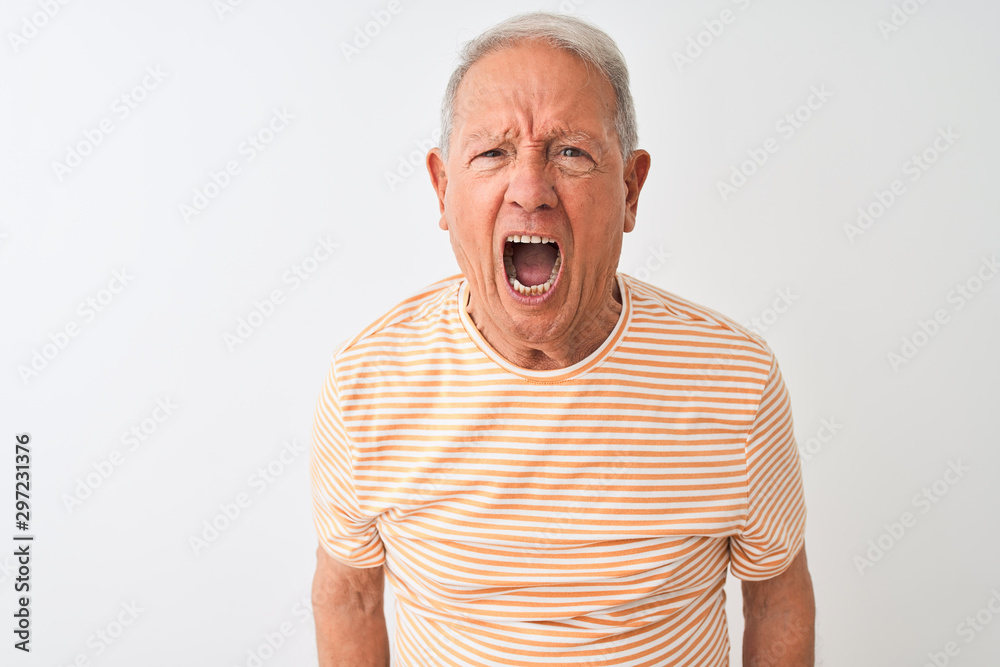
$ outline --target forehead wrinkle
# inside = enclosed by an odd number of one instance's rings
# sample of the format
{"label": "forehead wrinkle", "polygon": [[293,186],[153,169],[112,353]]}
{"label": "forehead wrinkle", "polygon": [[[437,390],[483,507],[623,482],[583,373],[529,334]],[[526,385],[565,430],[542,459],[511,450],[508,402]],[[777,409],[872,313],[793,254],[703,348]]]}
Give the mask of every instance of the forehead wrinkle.
{"label": "forehead wrinkle", "polygon": [[[503,134],[498,134],[487,125],[466,135],[461,145],[466,148],[473,142],[486,140],[496,143],[512,143],[513,139],[522,137],[522,126],[530,138],[535,134],[535,112],[550,113],[566,112],[571,115],[576,103],[559,97],[557,88],[550,87],[537,80],[524,87],[511,88],[505,81],[485,81],[474,75],[465,78],[460,85],[456,100],[454,117],[457,125],[467,125],[476,122],[471,112],[482,100],[494,97],[499,98],[501,104],[509,104],[514,108],[507,110],[514,115],[493,123],[493,127],[505,127]],[[595,76],[591,64],[577,56],[577,60],[583,67],[582,81],[574,88],[577,94],[589,88],[586,95],[596,102],[601,114],[599,130],[596,137],[586,132],[565,127],[538,134],[539,140],[556,137],[570,142],[589,141],[603,141],[614,126],[615,104],[612,87],[605,77]],[[547,122],[557,127],[562,119],[556,118]],[[487,106],[486,117],[490,116],[494,107]]]}
{"label": "forehead wrinkle", "polygon": [[[482,141],[492,144],[512,143],[513,139],[523,136],[521,132],[512,128],[500,135],[488,130],[478,130],[469,134],[463,142],[465,146],[478,141]],[[544,141],[555,139],[573,143],[594,141],[594,136],[582,130],[558,129],[553,129],[541,134],[539,138]]]}

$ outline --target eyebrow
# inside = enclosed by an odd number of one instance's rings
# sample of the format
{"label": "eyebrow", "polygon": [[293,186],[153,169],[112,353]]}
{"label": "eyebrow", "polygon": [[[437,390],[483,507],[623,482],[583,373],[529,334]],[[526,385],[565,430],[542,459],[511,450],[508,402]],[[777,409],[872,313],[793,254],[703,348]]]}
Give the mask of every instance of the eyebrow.
{"label": "eyebrow", "polygon": [[[477,141],[483,141],[487,143],[503,143],[510,140],[511,134],[497,135],[485,130],[471,133],[463,143],[463,147],[467,147],[470,144]],[[573,142],[581,142],[592,141],[593,137],[588,133],[581,131],[564,131],[560,130],[548,136],[552,138]]]}

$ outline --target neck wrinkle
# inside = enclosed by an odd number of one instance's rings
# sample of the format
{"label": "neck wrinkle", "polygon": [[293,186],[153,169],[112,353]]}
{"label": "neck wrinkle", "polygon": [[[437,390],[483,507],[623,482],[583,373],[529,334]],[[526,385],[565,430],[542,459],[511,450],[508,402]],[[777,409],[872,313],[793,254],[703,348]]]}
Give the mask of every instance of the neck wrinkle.
{"label": "neck wrinkle", "polygon": [[566,352],[553,357],[542,349],[525,346],[520,349],[515,345],[507,345],[507,339],[503,336],[491,337],[484,328],[484,323],[478,321],[472,309],[472,290],[468,288],[468,301],[463,307],[485,342],[499,355],[519,368],[535,371],[554,370],[570,367],[594,354],[612,334],[621,316],[623,308],[621,291],[617,275],[612,277],[609,297],[600,312],[591,320],[587,327],[566,344]]}

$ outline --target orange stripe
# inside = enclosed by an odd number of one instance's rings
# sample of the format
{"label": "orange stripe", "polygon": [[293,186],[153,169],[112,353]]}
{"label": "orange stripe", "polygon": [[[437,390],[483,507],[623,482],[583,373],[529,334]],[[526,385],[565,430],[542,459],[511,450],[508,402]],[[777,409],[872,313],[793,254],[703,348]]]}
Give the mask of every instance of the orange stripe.
{"label": "orange stripe", "polygon": [[331,555],[359,568],[384,565],[398,601],[397,659],[406,666],[511,667],[546,664],[724,665],[729,660],[723,586],[728,569],[748,580],[775,576],[789,564],[804,540],[805,507],[788,394],[773,354],[762,339],[725,316],[622,274],[623,305],[618,324],[600,349],[579,364],[555,372],[519,369],[492,351],[458,303],[467,286],[455,275],[407,298],[341,346],[334,356],[314,410],[310,470],[316,531]]}

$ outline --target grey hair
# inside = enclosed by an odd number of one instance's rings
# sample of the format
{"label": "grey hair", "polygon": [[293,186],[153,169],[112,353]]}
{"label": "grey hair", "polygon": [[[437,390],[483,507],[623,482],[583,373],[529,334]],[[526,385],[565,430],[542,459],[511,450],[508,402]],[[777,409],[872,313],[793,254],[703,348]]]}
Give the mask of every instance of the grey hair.
{"label": "grey hair", "polygon": [[593,65],[608,78],[614,91],[616,106],[614,123],[623,159],[627,160],[638,144],[637,124],[633,99],[630,90],[628,70],[623,55],[612,38],[599,28],[576,17],[549,12],[530,12],[517,15],[503,21],[463,45],[459,54],[459,63],[450,77],[441,107],[441,149],[444,160],[448,158],[453,124],[457,91],[467,71],[480,59],[488,54],[508,48],[523,40],[532,39],[544,40],[554,47],[572,52],[589,65]]}

